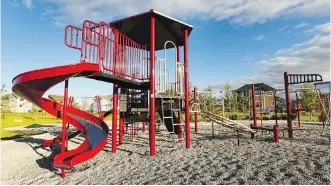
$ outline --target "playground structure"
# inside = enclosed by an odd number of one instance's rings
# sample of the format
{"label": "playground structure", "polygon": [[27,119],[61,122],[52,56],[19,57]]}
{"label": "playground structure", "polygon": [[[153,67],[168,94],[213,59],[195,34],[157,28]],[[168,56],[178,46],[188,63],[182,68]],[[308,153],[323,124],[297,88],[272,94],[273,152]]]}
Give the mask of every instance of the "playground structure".
{"label": "playground structure", "polygon": [[[275,141],[279,142],[278,127],[277,122],[273,129],[257,126],[255,102],[255,88],[252,84],[252,97],[254,121],[250,127],[224,117],[224,97],[223,101],[223,115],[219,116],[210,112],[206,105],[198,103],[196,98],[198,91],[194,88],[194,102],[191,108],[189,102],[188,37],[193,28],[192,26],[164,15],[153,10],[109,23],[102,22],[98,23],[86,20],[81,28],[69,25],[65,28],[65,36],[64,41],[67,46],[80,51],[80,63],[43,69],[22,73],[13,79],[13,92],[32,102],[54,116],[63,120],[61,137],[44,141],[43,145],[52,148],[53,143],[61,143],[61,152],[54,157],[53,167],[61,169],[62,177],[65,177],[65,170],[70,170],[75,166],[96,156],[107,143],[109,131],[111,131],[112,141],[112,152],[116,153],[118,145],[123,145],[123,134],[130,131],[130,141],[138,134],[138,124],[141,124],[144,132],[147,124],[149,132],[149,147],[151,156],[156,156],[156,125],[164,124],[169,134],[177,134],[179,142],[185,140],[186,148],[190,148],[190,112],[195,114],[195,132],[198,132],[198,113],[215,123],[239,131],[249,132],[253,138],[257,130],[273,130]],[[69,78],[82,77],[107,82],[113,84],[113,109],[106,112],[102,112],[99,95],[96,97],[98,112],[98,116],[72,107],[73,98],[68,98]],[[286,75],[285,86],[287,101],[289,96],[289,84],[294,84],[308,82],[321,82],[322,78],[318,79],[319,75]],[[53,100],[42,97],[46,91],[55,85],[65,81],[64,94],[64,103],[61,104]],[[76,149],[69,149],[68,140],[80,134],[84,134],[85,139]],[[110,130],[103,118],[112,113],[112,125]],[[292,119],[288,117],[288,126],[289,135],[293,137]],[[167,58],[167,49],[175,49],[174,59]],[[69,134],[68,131],[70,124],[77,128],[77,132]],[[302,81],[292,81],[292,76],[297,78],[303,76],[309,79]],[[164,57],[160,58],[156,57],[155,52],[163,50]],[[175,65],[173,71],[168,69],[169,61]],[[184,60],[181,60],[181,46],[183,46]],[[185,112],[185,121],[183,122],[182,113]],[[290,81],[286,79],[290,76]]]}
{"label": "playground structure", "polygon": [[[331,91],[329,91],[329,95],[325,98],[322,97],[321,90],[316,87],[316,86],[324,84],[328,84],[330,89],[330,82],[323,82],[322,76],[318,74],[288,74],[286,71],[284,74],[284,81],[285,89],[274,90],[273,93],[275,109],[275,125],[271,128],[262,126],[262,113],[261,106],[260,109],[260,113],[257,113],[255,103],[256,103],[255,92],[256,90],[263,91],[263,87],[259,87],[254,84],[251,85],[251,96],[250,98],[252,107],[253,117],[253,123],[248,127],[238,122],[231,120],[228,118],[224,117],[224,96],[222,91],[220,92],[222,95],[222,106],[223,110],[222,112],[222,116],[214,114],[208,111],[207,107],[202,103],[198,103],[197,97],[197,93],[211,94],[219,92],[212,92],[198,91],[194,87],[194,102],[191,106],[191,110],[194,114],[195,126],[195,132],[198,133],[198,114],[204,117],[209,119],[212,123],[212,132],[214,137],[214,123],[222,125],[226,127],[234,129],[238,131],[240,130],[251,133],[251,138],[253,139],[257,131],[265,131],[272,132],[274,140],[277,144],[280,141],[279,132],[282,131],[284,136],[284,131],[288,131],[289,135],[289,138],[293,138],[292,110],[292,103],[290,93],[294,91],[296,98],[296,111],[298,115],[298,125],[300,128],[300,110],[301,110],[299,101],[298,92],[306,91],[306,90],[311,88],[302,88],[290,89],[289,85],[292,84],[308,83],[319,82],[315,83],[315,89],[317,93],[319,102],[320,102],[322,123],[323,123],[323,133],[324,131],[327,120],[330,125],[330,97]],[[286,102],[287,124],[287,128],[279,128],[277,116],[278,104],[277,106],[276,96],[277,92],[282,92],[280,91],[285,91]],[[261,125],[258,127],[257,121],[257,114],[261,114],[260,118],[261,120]],[[239,134],[238,136],[238,145],[239,143]]]}
{"label": "playground structure", "polygon": [[[192,26],[152,10],[147,12],[112,22],[108,24],[104,22],[96,23],[88,20],[84,21],[82,29],[71,25],[66,26],[64,42],[70,48],[80,51],[80,63],[43,69],[22,73],[13,79],[13,92],[26,99],[53,115],[63,120],[61,137],[44,141],[42,145],[51,147],[55,143],[61,143],[61,152],[54,157],[52,166],[61,169],[62,177],[65,177],[65,170],[70,170],[77,165],[92,158],[100,152],[107,143],[109,131],[108,125],[103,121],[107,114],[112,114],[112,125],[111,129],[112,141],[112,152],[116,154],[117,144],[117,131],[119,127],[119,144],[122,144],[124,127],[125,124],[132,124],[131,131],[136,130],[135,122],[142,122],[144,127],[148,122],[150,155],[155,157],[156,153],[155,137],[156,133],[156,112],[161,117],[160,121],[165,124],[170,134],[177,133],[181,142],[185,137],[186,148],[190,148],[189,92],[188,51],[188,37],[193,28]],[[100,112],[100,103],[98,104],[99,117],[72,107],[68,100],[68,92],[69,78],[83,77],[113,84],[113,109],[105,113]],[[65,81],[64,94],[64,102],[61,104],[53,100],[42,97],[45,92],[55,85]],[[174,75],[170,76],[171,71],[166,68],[169,61],[166,55],[166,50],[174,47],[176,51],[174,63],[175,67],[173,71]],[[68,140],[81,133],[85,135],[85,140],[75,149],[68,149]],[[73,125],[79,131],[69,135],[67,124]],[[164,50],[164,58],[156,58],[155,53],[160,50]],[[181,61],[181,46],[184,46],[183,55],[185,60]],[[185,122],[182,122],[181,113],[185,111]],[[118,113],[120,118],[118,128]],[[174,91],[176,95],[168,93]],[[173,114],[178,112],[178,117]]]}

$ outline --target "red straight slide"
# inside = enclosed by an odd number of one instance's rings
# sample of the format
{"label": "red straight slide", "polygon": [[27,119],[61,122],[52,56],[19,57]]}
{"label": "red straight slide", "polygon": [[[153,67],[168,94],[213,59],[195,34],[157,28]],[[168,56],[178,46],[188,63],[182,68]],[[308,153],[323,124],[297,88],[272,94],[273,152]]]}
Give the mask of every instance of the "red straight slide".
{"label": "red straight slide", "polygon": [[[13,80],[13,92],[17,94],[40,107],[52,115],[57,117],[63,119],[63,105],[49,99],[42,97],[45,92],[53,86],[70,78],[75,77],[88,77],[99,71],[99,64],[83,63],[78,63],[80,64],[69,65],[43,69],[23,73],[17,76]],[[107,143],[109,129],[106,123],[101,119],[93,115],[70,106],[68,106],[66,112],[66,121],[78,129],[82,133],[85,135],[85,139],[77,148],[68,150],[57,154],[54,158],[53,167],[69,170],[73,168],[76,165],[92,158],[100,152]],[[48,142],[52,140],[44,140]],[[61,142],[61,139],[56,142]],[[107,114],[110,114],[110,110]]]}

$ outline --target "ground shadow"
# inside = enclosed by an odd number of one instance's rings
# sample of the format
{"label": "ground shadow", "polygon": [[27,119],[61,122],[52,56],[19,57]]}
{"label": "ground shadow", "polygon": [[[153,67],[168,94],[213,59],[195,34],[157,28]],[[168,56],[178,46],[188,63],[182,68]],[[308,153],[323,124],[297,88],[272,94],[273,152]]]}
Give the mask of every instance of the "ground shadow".
{"label": "ground shadow", "polygon": [[[42,146],[42,142],[45,140],[43,139],[28,137],[26,138],[22,138],[18,140],[14,140],[14,141],[22,143],[25,143],[31,147],[41,158],[36,160],[36,162],[40,168],[46,169],[59,175],[60,174],[56,173],[57,169],[53,168],[52,165],[53,159],[60,151],[60,144],[54,144],[53,146],[53,150],[50,149],[50,148]],[[48,156],[46,156],[42,153],[40,151],[39,153],[40,149],[46,151],[51,151],[51,154]]]}
{"label": "ground shadow", "polygon": [[30,128],[50,128],[57,127],[57,124],[33,124],[28,126],[24,127],[29,129]]}

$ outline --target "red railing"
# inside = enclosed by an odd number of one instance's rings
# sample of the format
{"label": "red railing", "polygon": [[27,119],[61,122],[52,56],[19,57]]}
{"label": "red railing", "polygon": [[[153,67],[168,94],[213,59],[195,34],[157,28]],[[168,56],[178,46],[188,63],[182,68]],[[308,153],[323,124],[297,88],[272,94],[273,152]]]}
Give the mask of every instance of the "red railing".
{"label": "red railing", "polygon": [[97,23],[87,20],[83,22],[83,28],[81,29],[70,25],[65,28],[65,44],[69,47],[81,50],[81,62],[96,63],[100,65],[100,70],[106,73],[135,80],[144,80],[148,79],[148,46],[144,45],[140,45],[125,35],[121,33],[104,22]]}
{"label": "red railing", "polygon": [[[81,29],[77,27],[71,26],[73,25],[69,25],[65,27],[65,36],[64,41],[67,46],[71,48],[78,49],[76,50],[81,50],[81,39],[78,39],[82,37],[82,29]],[[68,34],[70,34],[69,36],[68,38]]]}

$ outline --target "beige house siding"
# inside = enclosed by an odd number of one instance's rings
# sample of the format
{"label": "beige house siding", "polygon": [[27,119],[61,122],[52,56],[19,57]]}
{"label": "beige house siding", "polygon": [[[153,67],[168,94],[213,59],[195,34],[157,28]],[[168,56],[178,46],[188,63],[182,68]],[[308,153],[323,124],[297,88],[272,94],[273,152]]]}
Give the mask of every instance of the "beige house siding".
{"label": "beige house siding", "polygon": [[269,92],[263,92],[261,96],[257,95],[255,95],[256,107],[257,111],[259,111],[260,107],[259,108],[259,104],[258,102],[262,101],[262,108],[261,106],[262,111],[264,111],[269,108],[271,112],[272,111],[275,111],[274,97],[272,92],[271,91]]}

